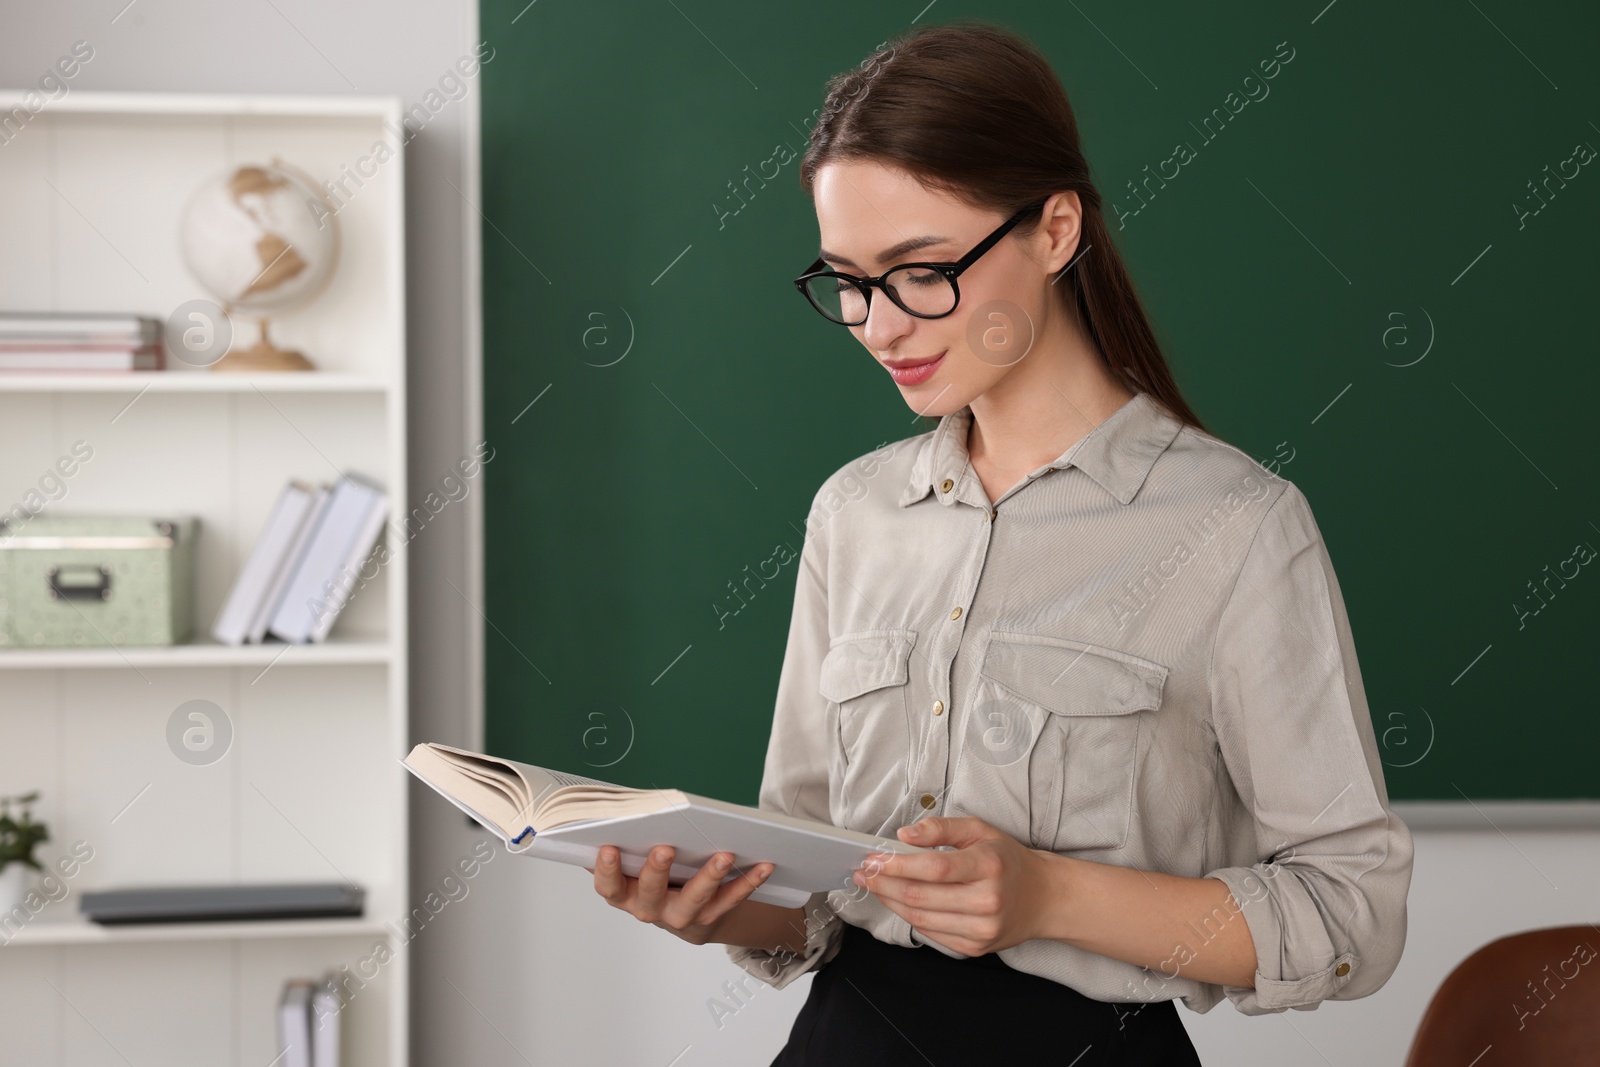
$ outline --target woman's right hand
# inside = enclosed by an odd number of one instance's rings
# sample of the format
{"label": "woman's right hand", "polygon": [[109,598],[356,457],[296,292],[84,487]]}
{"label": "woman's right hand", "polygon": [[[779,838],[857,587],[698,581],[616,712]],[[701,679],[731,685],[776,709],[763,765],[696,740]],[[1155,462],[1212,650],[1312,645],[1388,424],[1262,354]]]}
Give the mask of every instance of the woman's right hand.
{"label": "woman's right hand", "polygon": [[595,868],[584,868],[593,872],[596,891],[611,905],[670,932],[693,945],[706,944],[713,939],[718,923],[765,881],[775,865],[762,862],[726,884],[722,882],[735,857],[730,852],[717,852],[680,888],[668,886],[674,847],[662,845],[652,849],[638,877],[629,877],[621,871],[619,849],[608,845],[601,848]]}

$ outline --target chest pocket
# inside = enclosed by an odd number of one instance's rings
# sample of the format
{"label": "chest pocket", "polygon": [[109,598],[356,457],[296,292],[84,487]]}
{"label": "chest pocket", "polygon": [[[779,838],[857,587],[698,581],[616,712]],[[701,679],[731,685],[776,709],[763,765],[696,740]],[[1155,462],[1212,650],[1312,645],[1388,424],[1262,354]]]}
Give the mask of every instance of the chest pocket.
{"label": "chest pocket", "polygon": [[907,629],[882,629],[845,634],[833,639],[819,669],[819,693],[837,707],[835,726],[835,768],[831,775],[838,786],[831,801],[834,824],[853,828],[857,822],[872,821],[869,812],[896,810],[907,791],[911,734],[906,694],[910,658],[917,632]]}
{"label": "chest pocket", "polygon": [[1018,633],[993,633],[980,671],[979,702],[992,718],[1016,724],[1009,737],[1010,755],[1000,772],[1011,776],[1009,793],[1027,799],[1029,832],[1034,847],[1058,851],[1120,849],[1126,844],[1135,794],[1141,713],[1159,710],[1168,669],[1163,665],[1115,650],[1079,641]]}

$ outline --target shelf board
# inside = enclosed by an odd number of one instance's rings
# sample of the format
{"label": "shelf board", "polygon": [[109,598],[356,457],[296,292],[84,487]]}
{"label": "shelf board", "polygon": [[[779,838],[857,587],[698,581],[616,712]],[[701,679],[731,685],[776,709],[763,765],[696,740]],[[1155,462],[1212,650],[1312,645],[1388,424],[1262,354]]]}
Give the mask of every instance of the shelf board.
{"label": "shelf board", "polygon": [[242,939],[267,939],[366,936],[390,933],[385,925],[373,918],[306,919],[217,922],[142,923],[102,926],[74,913],[70,918],[39,918],[19,928],[0,928],[0,947],[16,947]]}
{"label": "shelf board", "polygon": [[[49,103],[47,114],[103,115],[143,119],[168,116],[224,116],[230,118],[322,117],[326,118],[386,120],[398,124],[402,115],[399,97],[347,96],[316,96],[296,94],[238,94],[100,91],[77,90]],[[0,110],[8,112],[15,107],[24,107],[28,89],[0,88]]]}
{"label": "shelf board", "polygon": [[40,392],[139,393],[146,390],[154,392],[210,393],[267,392],[349,393],[356,392],[384,393],[391,387],[388,380],[379,376],[315,371],[268,374],[216,373],[200,371],[151,371],[39,373],[4,371],[0,373],[0,392]]}
{"label": "shelf board", "polygon": [[232,646],[211,642],[202,642],[153,647],[123,647],[0,648],[0,670],[39,669],[198,667],[283,667],[358,664],[385,664],[391,659],[391,647],[385,640],[359,636],[331,637],[324,642],[299,645],[277,642]]}

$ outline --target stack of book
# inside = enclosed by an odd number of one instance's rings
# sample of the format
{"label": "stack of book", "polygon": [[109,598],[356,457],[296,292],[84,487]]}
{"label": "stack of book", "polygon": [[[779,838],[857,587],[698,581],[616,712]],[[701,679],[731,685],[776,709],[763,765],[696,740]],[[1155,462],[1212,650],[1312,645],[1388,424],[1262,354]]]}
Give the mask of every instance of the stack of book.
{"label": "stack of book", "polygon": [[343,1007],[336,971],[328,971],[318,980],[299,978],[287,980],[282,990],[278,1011],[279,1057],[272,1062],[280,1067],[338,1067],[340,1060],[340,1013]]}
{"label": "stack of book", "polygon": [[82,312],[0,312],[0,370],[33,372],[158,370],[164,368],[163,325],[159,319],[131,314]]}
{"label": "stack of book", "polygon": [[268,634],[290,643],[323,642],[342,608],[372,574],[363,574],[363,565],[374,548],[388,514],[388,498],[379,486],[347,471],[336,484],[315,486],[292,479],[282,491],[213,626],[213,637],[222,644],[262,643]]}

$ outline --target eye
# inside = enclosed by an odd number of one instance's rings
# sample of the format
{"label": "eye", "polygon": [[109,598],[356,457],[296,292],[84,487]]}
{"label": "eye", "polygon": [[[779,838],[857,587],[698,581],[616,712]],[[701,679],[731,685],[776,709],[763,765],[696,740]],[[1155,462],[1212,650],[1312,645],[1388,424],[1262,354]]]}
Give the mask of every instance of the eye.
{"label": "eye", "polygon": [[920,287],[928,287],[933,285],[944,284],[944,277],[937,271],[917,268],[913,268],[897,272],[895,280],[895,284],[908,284]]}

